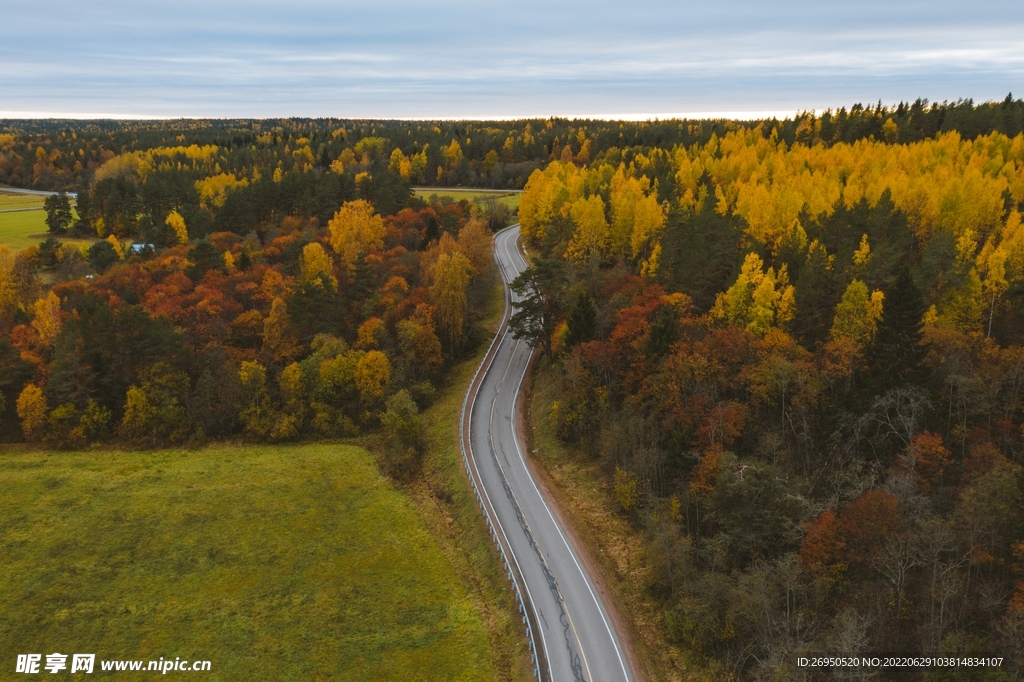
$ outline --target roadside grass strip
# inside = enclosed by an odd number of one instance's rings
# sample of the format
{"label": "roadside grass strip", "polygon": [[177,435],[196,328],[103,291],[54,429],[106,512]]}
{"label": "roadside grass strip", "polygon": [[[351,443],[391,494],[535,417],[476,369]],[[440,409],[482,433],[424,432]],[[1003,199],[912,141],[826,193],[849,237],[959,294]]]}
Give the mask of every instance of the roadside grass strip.
{"label": "roadside grass strip", "polygon": [[487,624],[494,672],[492,679],[504,681],[532,679],[532,665],[518,608],[501,563],[463,467],[459,439],[459,417],[466,390],[501,318],[504,300],[501,285],[497,283],[484,314],[487,340],[481,343],[476,353],[452,369],[448,384],[439,391],[436,401],[422,415],[426,430],[427,449],[421,475],[408,491],[418,503],[422,516],[464,582],[470,589]]}

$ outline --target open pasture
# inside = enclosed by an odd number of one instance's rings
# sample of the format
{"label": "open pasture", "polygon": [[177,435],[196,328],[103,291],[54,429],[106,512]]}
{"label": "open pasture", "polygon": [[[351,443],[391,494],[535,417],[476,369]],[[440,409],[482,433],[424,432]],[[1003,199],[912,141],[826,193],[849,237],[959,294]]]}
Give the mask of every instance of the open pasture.
{"label": "open pasture", "polygon": [[211,679],[479,680],[492,678],[487,635],[481,617],[411,501],[379,474],[368,451],[345,444],[294,446],[218,446],[193,451],[0,452],[0,549],[6,577],[0,583],[0,649],[8,654],[50,651],[96,653],[98,659],[190,658],[212,661]]}

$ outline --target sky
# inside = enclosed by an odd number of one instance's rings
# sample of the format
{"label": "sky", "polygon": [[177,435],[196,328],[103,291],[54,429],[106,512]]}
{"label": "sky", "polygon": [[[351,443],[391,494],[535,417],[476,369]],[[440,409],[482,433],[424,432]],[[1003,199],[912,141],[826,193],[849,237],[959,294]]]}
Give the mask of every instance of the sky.
{"label": "sky", "polygon": [[690,1],[568,2],[562,0],[476,1],[349,1],[179,0],[174,3],[139,0],[0,0],[4,29],[0,47],[0,117],[156,118],[171,117],[285,117],[499,119],[558,116],[573,118],[763,117],[882,101],[1002,100],[1009,91],[1024,96],[1024,3],[1019,0],[845,0],[841,2]]}

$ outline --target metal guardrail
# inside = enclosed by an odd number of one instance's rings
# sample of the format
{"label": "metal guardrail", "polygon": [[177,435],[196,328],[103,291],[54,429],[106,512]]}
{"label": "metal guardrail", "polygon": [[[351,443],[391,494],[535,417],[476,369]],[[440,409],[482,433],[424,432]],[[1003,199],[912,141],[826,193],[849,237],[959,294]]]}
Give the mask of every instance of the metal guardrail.
{"label": "metal guardrail", "polygon": [[[502,559],[507,576],[512,585],[526,631],[535,677],[541,682],[546,682],[542,673],[542,668],[534,635],[534,627],[536,623],[536,610],[529,595],[524,599],[520,583],[523,578],[514,554],[510,563],[511,546],[506,553],[505,545],[509,544],[486,491],[481,495],[482,480],[478,483],[478,474],[470,459],[471,446],[467,441],[467,411],[471,410],[479,391],[479,383],[490,367],[496,354],[496,349],[504,335],[510,315],[511,302],[508,285],[499,264],[499,276],[501,276],[504,289],[504,308],[501,322],[493,340],[475,372],[463,402],[460,418],[460,447],[464,465],[478,503],[484,514],[492,540],[496,545]],[[492,240],[492,245],[500,233],[516,226],[514,225],[498,232]]]}

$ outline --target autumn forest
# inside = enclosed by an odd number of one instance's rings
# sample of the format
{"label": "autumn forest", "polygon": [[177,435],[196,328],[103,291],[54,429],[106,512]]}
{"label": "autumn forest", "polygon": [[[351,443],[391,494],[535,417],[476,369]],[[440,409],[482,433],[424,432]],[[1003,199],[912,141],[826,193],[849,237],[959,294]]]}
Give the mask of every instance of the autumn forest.
{"label": "autumn forest", "polygon": [[[775,679],[801,655],[826,652],[997,653],[1010,662],[993,680],[1024,668],[1024,103],[1009,96],[1003,102],[856,106],[782,121],[611,121],[420,122],[311,119],[215,121],[0,121],[0,185],[60,192],[47,201],[49,233],[38,245],[17,252],[0,242],[0,440],[56,449],[103,447],[155,448],[213,441],[288,442],[379,434],[389,475],[414,479],[423,446],[421,415],[448,380],[451,366],[487,342],[482,317],[499,290],[490,248],[493,232],[516,222],[533,262],[512,286],[526,298],[510,321],[514,333],[538,348],[537,370],[553,378],[558,393],[542,415],[576,457],[599,464],[615,494],[616,509],[643,538],[658,627],[686,667],[717,679]],[[412,187],[521,189],[517,213],[502,203],[416,197]]]}
{"label": "autumn forest", "polygon": [[775,128],[764,124],[688,146],[608,151],[588,166],[554,161],[529,179],[519,207],[523,235],[538,257],[514,286],[529,299],[512,320],[519,336],[533,340],[556,370],[559,396],[544,415],[583,456],[603,461],[620,508],[644,534],[664,633],[690,663],[699,662],[720,675],[765,680],[795,674],[796,656],[834,652],[1001,653],[1016,666],[1024,663],[1024,486],[1021,389],[1024,376],[1024,136],[995,132],[968,139],[955,130],[905,144],[874,138],[830,144],[786,143]]}

